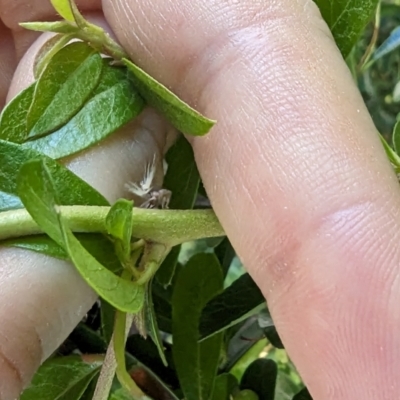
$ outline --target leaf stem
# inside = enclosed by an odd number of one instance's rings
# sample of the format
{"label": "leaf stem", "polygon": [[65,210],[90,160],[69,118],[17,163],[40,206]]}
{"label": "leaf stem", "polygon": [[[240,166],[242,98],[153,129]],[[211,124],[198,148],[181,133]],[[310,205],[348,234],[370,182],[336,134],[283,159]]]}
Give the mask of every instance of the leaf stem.
{"label": "leaf stem", "polygon": [[[185,242],[203,238],[223,236],[224,232],[217,218],[212,210],[154,210],[134,208],[132,212],[132,229],[134,237],[153,242],[162,243],[171,247]],[[88,206],[59,206],[59,211],[73,232],[94,233],[106,233],[105,220],[110,207]],[[25,209],[19,209],[0,213],[0,240],[43,233],[43,232]]]}
{"label": "leaf stem", "polygon": [[122,60],[122,58],[126,58],[127,54],[121,46],[113,40],[109,34],[105,30],[99,26],[93,24],[86,20],[82,15],[78,9],[74,1],[70,1],[71,8],[76,24],[78,28],[77,35],[80,39],[87,42],[99,51],[107,54],[111,56],[116,60]]}
{"label": "leaf stem", "polygon": [[108,347],[103,363],[93,396],[92,400],[108,400],[114,378],[117,365],[115,357],[114,348],[111,340],[111,343]]}
{"label": "leaf stem", "polygon": [[117,309],[115,316],[115,322],[113,339],[112,343],[114,347],[114,351],[116,362],[116,375],[121,385],[132,395],[135,400],[150,400],[136,384],[129,374],[126,369],[125,354],[125,346],[126,338],[133,321],[133,315],[122,312]]}
{"label": "leaf stem", "polygon": [[139,285],[143,285],[150,281],[171,249],[171,247],[163,244],[151,242],[151,243],[146,244],[144,253],[141,260],[140,266],[141,276],[137,279],[136,283]]}
{"label": "leaf stem", "polygon": [[381,4],[379,1],[378,3],[375,14],[373,30],[371,38],[369,43],[357,67],[358,73],[362,73],[372,66],[371,65],[374,63],[374,60],[370,61],[370,59],[375,49],[379,34],[380,25],[381,17]]}

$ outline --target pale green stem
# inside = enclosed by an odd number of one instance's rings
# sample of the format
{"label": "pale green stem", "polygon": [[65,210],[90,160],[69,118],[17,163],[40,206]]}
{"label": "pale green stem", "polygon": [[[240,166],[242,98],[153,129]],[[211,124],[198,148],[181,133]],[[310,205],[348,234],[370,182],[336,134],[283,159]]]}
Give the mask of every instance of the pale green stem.
{"label": "pale green stem", "polygon": [[136,282],[139,285],[143,285],[150,281],[167,255],[172,248],[161,243],[155,243],[151,242],[145,245],[144,253],[141,260],[140,267],[141,274],[139,278]]}
{"label": "pale green stem", "polygon": [[142,249],[144,245],[141,240],[134,242],[133,250],[131,250],[131,256],[128,264],[123,266],[132,274],[133,278],[134,277],[135,281],[139,279],[141,275],[139,271],[137,270],[136,265],[137,262],[139,258],[142,253]]}
{"label": "pale green stem", "polygon": [[381,4],[379,1],[375,14],[373,32],[371,38],[370,43],[369,43],[365,52],[358,65],[357,70],[362,73],[371,67],[375,61],[370,59],[375,49],[379,34],[380,25],[381,19]]}
{"label": "pale green stem", "polygon": [[[217,218],[212,210],[153,210],[134,208],[132,214],[132,230],[134,237],[148,241],[162,243],[171,247],[185,242],[203,238],[223,236],[224,232]],[[106,233],[105,220],[110,207],[86,206],[59,206],[60,213],[73,232],[94,233]],[[43,232],[25,209],[0,212],[0,240],[43,233]]]}
{"label": "pale green stem", "polygon": [[109,34],[102,28],[98,26],[91,23],[85,19],[79,11],[74,1],[71,1],[70,4],[75,20],[77,26],[79,30],[77,33],[77,37],[84,41],[88,42],[95,48],[99,51],[107,54],[112,56],[115,60],[122,60],[122,58],[129,58],[127,54],[121,46],[113,40]]}
{"label": "pale green stem", "polygon": [[126,369],[125,354],[125,347],[126,339],[133,321],[133,315],[122,312],[117,309],[116,313],[114,331],[112,342],[114,346],[114,351],[116,362],[116,374],[120,383],[135,400],[152,400],[147,396],[145,395],[128,373]]}
{"label": "pale green stem", "polygon": [[[116,374],[121,384],[121,385],[133,395],[135,400],[150,400],[137,386],[126,370],[125,353],[125,344],[133,319],[133,315],[116,310],[115,317],[114,331],[110,342],[107,351],[93,397],[93,400],[108,400],[114,377]],[[129,270],[125,270],[121,276],[126,279],[130,279],[131,275]]]}
{"label": "pale green stem", "polygon": [[108,347],[103,363],[96,386],[93,396],[92,400],[108,400],[115,374],[117,368],[117,364],[114,351],[113,340],[113,336],[110,343]]}

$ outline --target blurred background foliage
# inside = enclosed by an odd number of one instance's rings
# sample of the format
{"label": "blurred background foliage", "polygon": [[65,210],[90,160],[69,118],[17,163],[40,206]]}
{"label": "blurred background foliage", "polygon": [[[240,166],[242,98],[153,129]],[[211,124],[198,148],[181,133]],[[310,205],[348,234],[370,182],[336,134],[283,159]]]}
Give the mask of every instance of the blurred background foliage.
{"label": "blurred background foliage", "polygon": [[[347,60],[359,87],[361,93],[378,130],[390,144],[392,132],[400,110],[400,52],[398,46],[400,46],[400,33],[397,29],[400,25],[400,0],[383,0],[378,8],[375,18],[366,28]],[[362,65],[365,58],[370,59]]]}

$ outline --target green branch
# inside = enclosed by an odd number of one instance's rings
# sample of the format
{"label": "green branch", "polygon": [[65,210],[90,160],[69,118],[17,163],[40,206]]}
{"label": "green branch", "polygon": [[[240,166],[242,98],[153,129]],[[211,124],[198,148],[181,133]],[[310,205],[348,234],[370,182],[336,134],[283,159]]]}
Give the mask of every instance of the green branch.
{"label": "green branch", "polygon": [[[225,234],[217,218],[212,210],[153,210],[134,208],[132,214],[132,231],[134,237],[153,242],[163,243],[169,246],[173,246],[185,242],[203,238],[221,236]],[[110,207],[86,206],[59,206],[60,213],[73,232],[94,233],[106,233],[105,220]],[[25,209],[2,212],[0,219],[0,240],[43,233],[43,232]]]}

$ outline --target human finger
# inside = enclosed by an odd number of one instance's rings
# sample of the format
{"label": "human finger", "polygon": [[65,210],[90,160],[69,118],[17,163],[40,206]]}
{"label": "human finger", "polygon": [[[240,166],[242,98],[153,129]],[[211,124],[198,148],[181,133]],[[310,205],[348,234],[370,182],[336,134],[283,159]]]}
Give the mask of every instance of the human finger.
{"label": "human finger", "polygon": [[242,261],[265,295],[284,344],[315,399],[395,399],[399,390],[400,321],[397,316],[400,293],[399,211],[400,207],[398,182],[386,159],[374,126],[348,70],[314,3],[306,0],[272,2],[195,0],[191,1],[157,2],[146,0],[103,0],[103,7],[107,20],[121,43],[137,63],[187,101],[218,122],[208,137],[192,139],[196,158],[207,191],[217,214]]}
{"label": "human finger", "polygon": [[[20,249],[0,248],[0,291],[1,295],[0,308],[0,335],[3,339],[0,344],[0,399],[16,399],[21,390],[30,380],[33,374],[43,360],[47,358],[62,342],[90,308],[96,297],[94,293],[69,263]],[[70,157],[64,161],[72,171],[91,184],[111,202],[120,197],[129,197],[124,184],[130,181],[138,182],[143,176],[146,165],[152,161],[154,156],[159,161],[155,179],[159,182],[163,178],[162,161],[168,128],[164,120],[151,110],[146,110],[141,116],[101,143],[89,150]],[[9,92],[9,100],[33,81],[32,67],[37,52],[49,35],[43,35],[32,45],[22,59],[15,73]],[[95,20],[100,23],[98,15]]]}

